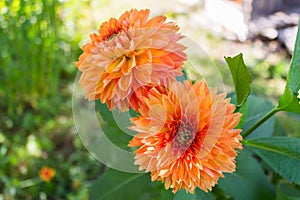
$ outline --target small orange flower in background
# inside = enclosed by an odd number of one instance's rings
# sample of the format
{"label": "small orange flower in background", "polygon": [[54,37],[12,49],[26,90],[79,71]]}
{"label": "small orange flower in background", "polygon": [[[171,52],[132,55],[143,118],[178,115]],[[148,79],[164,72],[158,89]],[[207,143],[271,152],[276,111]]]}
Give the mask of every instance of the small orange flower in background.
{"label": "small orange flower in background", "polygon": [[166,189],[171,188],[174,194],[180,189],[183,189],[190,193],[194,193],[195,188],[198,187],[206,192],[211,189],[217,182],[220,177],[224,177],[223,172],[232,172],[236,170],[235,159],[237,155],[235,148],[242,149],[240,131],[240,129],[233,129],[238,125],[241,115],[240,113],[233,113],[235,109],[234,105],[229,103],[230,99],[225,99],[225,94],[217,94],[216,91],[210,91],[205,81],[203,80],[194,84],[188,81],[183,83],[177,82],[172,83],[169,88],[165,89],[158,87],[150,89],[148,95],[144,99],[145,103],[140,106],[139,111],[141,116],[131,119],[133,126],[129,128],[139,133],[130,141],[129,146],[134,147],[139,147],[135,152],[135,164],[140,166],[139,170],[146,170],[146,172],[151,172],[152,181],[159,180],[163,182]]}
{"label": "small orange flower in background", "polygon": [[98,35],[95,33],[90,35],[91,42],[83,46],[83,53],[76,64],[77,68],[82,72],[79,82],[85,93],[85,97],[91,100],[100,99],[102,103],[106,103],[110,110],[118,107],[121,111],[125,111],[129,108],[138,109],[137,103],[139,95],[134,95],[135,91],[140,90],[146,85],[151,84],[166,84],[175,80],[175,77],[182,74],[181,69],[184,61],[186,60],[185,47],[177,42],[183,37],[177,32],[179,28],[172,22],[166,22],[166,17],[160,16],[149,19],[150,10],[139,10],[133,9],[126,12],[118,19],[112,18],[107,22],[105,22],[100,26]]}
{"label": "small orange flower in background", "polygon": [[49,182],[53,179],[56,173],[56,172],[53,168],[45,166],[43,166],[39,172],[39,176],[42,181]]}

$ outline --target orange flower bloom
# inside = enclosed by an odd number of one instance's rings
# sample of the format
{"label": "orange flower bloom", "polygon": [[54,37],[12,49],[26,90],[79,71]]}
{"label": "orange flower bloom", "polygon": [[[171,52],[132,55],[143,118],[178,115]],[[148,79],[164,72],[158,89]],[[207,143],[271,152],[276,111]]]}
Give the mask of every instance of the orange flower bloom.
{"label": "orange flower bloom", "polygon": [[131,119],[133,126],[129,128],[139,133],[130,141],[129,146],[134,147],[139,147],[135,152],[135,164],[140,166],[140,170],[145,170],[151,172],[152,181],[157,180],[161,180],[164,184],[166,189],[172,188],[174,194],[180,189],[184,189],[188,192],[193,193],[195,188],[198,187],[207,192],[215,185],[220,177],[223,177],[223,172],[232,172],[236,170],[235,159],[237,155],[235,148],[242,149],[240,131],[240,129],[234,129],[240,121],[241,113],[234,113],[235,106],[229,103],[230,99],[225,99],[225,94],[216,94],[216,91],[210,92],[208,87],[205,81],[197,82],[193,85],[188,80],[183,83],[177,82],[172,83],[170,87],[166,89],[156,87],[149,90],[148,98],[144,99],[145,103],[139,109],[141,116]]}
{"label": "orange flower bloom", "polygon": [[52,168],[45,166],[43,166],[40,171],[39,174],[40,179],[46,182],[47,182],[51,181],[54,177],[56,173],[56,171]]}
{"label": "orange flower bloom", "polygon": [[177,42],[183,37],[177,33],[179,27],[171,22],[165,22],[166,17],[160,16],[148,19],[150,10],[139,10],[133,9],[126,12],[118,19],[112,18],[107,22],[105,22],[100,26],[98,35],[95,33],[90,35],[91,42],[83,46],[83,53],[75,64],[82,73],[80,80],[80,84],[85,92],[85,97],[91,100],[100,99],[102,103],[106,103],[110,109],[117,107],[122,111],[126,110],[130,107],[137,109],[136,101],[131,102],[130,98],[136,90],[150,83],[163,84],[174,81],[176,76],[181,75],[181,68],[183,63],[186,59],[186,54],[183,52],[185,47]]}

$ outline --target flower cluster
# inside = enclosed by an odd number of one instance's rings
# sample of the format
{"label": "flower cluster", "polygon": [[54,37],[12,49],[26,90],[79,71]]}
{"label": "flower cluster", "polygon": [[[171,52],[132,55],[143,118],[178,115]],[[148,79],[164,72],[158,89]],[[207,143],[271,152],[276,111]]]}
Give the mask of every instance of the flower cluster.
{"label": "flower cluster", "polygon": [[193,83],[189,81],[177,82],[175,77],[183,74],[181,70],[186,59],[185,46],[178,42],[183,38],[178,32],[178,26],[172,22],[166,22],[166,18],[162,16],[149,19],[149,10],[137,10],[133,9],[121,15],[120,19],[112,18],[100,26],[99,33],[90,35],[91,42],[83,46],[83,53],[76,65],[81,72],[80,83],[85,92],[85,97],[90,100],[100,99],[102,103],[106,103],[109,109],[119,108],[122,112],[132,108],[140,114],[131,120],[133,125],[129,128],[137,133],[129,143],[130,147],[136,148],[135,164],[140,166],[140,170],[144,170],[151,173],[152,180],[159,180],[163,182],[166,189],[171,188],[175,194],[179,189],[184,189],[192,194],[197,186],[205,191],[211,190],[223,173],[236,171],[235,158],[237,154],[235,149],[242,149],[240,129],[235,129],[240,120],[241,113],[234,113],[235,106],[228,101],[225,94],[217,94],[216,90],[210,91],[204,79]]}

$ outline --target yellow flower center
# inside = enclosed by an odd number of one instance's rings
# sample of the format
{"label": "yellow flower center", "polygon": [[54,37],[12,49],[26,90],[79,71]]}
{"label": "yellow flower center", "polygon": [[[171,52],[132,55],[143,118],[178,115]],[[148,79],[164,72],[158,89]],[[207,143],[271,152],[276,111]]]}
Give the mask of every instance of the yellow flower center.
{"label": "yellow flower center", "polygon": [[179,146],[184,147],[187,145],[191,145],[190,144],[194,137],[193,136],[193,135],[191,131],[187,129],[182,129],[184,130],[179,130],[176,135],[175,138],[175,140]]}
{"label": "yellow flower center", "polygon": [[180,126],[177,131],[175,137],[174,135],[173,144],[174,144],[173,147],[175,152],[173,153],[179,153],[183,154],[192,144],[196,135],[196,131],[191,127],[193,126],[186,125],[182,125],[184,126]]}

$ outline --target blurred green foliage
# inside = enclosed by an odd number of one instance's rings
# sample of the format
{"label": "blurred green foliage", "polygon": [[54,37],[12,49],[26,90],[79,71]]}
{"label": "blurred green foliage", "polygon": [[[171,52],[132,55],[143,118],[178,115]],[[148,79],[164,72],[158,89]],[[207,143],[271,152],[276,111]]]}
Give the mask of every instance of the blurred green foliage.
{"label": "blurred green foliage", "polygon": [[62,4],[56,0],[42,1],[36,0],[32,1],[20,0],[8,0],[0,2],[0,7],[1,12],[0,19],[0,43],[2,48],[0,56],[0,72],[1,76],[0,97],[5,105],[1,105],[2,109],[11,117],[22,116],[24,111],[29,107],[34,108],[38,108],[38,102],[43,98],[51,98],[59,95],[59,78],[67,71],[75,57],[73,53],[77,46],[78,41],[75,41],[68,36],[68,32],[62,21]]}
{"label": "blurred green foliage", "polygon": [[[0,44],[1,48],[0,57],[0,161],[0,199],[87,199],[88,179],[93,179],[100,170],[100,166],[83,148],[74,128],[74,123],[72,119],[71,102],[71,87],[75,76],[76,70],[74,63],[80,53],[79,42],[81,40],[80,33],[76,34],[72,25],[77,16],[71,9],[68,13],[67,6],[75,5],[74,1],[65,2],[56,0],[7,0],[0,2]],[[55,178],[49,182],[43,182],[39,177],[39,171],[44,166],[48,166],[56,170]]]}

